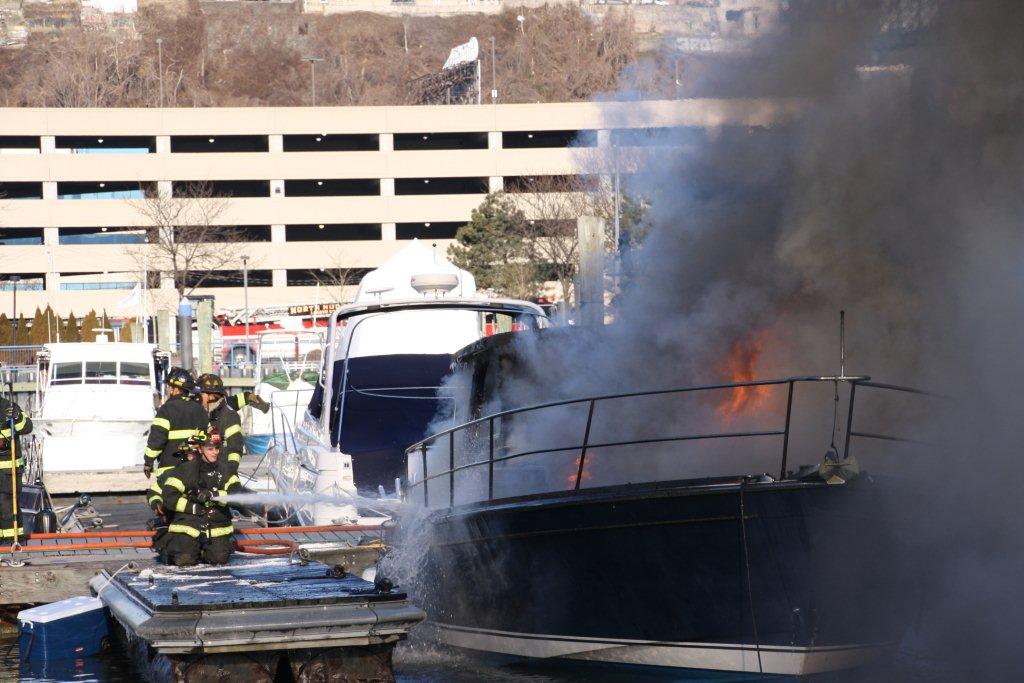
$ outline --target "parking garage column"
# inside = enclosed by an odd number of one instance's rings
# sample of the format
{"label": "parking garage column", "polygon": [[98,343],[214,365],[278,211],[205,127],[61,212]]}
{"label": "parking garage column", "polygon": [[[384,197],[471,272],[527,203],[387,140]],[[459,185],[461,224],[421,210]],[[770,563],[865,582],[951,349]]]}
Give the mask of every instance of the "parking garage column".
{"label": "parking garage column", "polygon": [[286,242],[286,230],[285,225],[271,225],[271,242]]}
{"label": "parking garage column", "polygon": [[55,153],[56,147],[55,140],[55,136],[40,136],[40,154],[51,154]]}
{"label": "parking garage column", "polygon": [[270,180],[270,197],[285,197],[285,185],[284,180]]}
{"label": "parking garage column", "polygon": [[268,137],[268,152],[275,153],[283,152],[283,135],[279,134],[270,134]]}
{"label": "parking garage column", "polygon": [[489,184],[488,189],[491,193],[503,191],[504,189],[503,176],[490,176],[489,179]]}
{"label": "parking garage column", "polygon": [[488,132],[488,149],[503,149],[503,136],[501,131]]}
{"label": "parking garage column", "polygon": [[60,293],[60,273],[56,272],[49,272],[45,274],[45,290],[51,297]]}
{"label": "parking garage column", "polygon": [[43,230],[43,245],[59,245],[59,229],[55,227],[45,227]]}
{"label": "parking garage column", "polygon": [[394,135],[391,133],[381,133],[379,136],[379,147],[381,152],[390,152],[394,150]]}
{"label": "parking garage column", "polygon": [[381,179],[380,184],[380,196],[395,196],[395,179]]}
{"label": "parking garage column", "polygon": [[275,288],[283,288],[287,287],[287,269],[274,269],[272,272],[272,286]]}
{"label": "parking garage column", "polygon": [[44,181],[42,184],[42,199],[58,199],[57,181]]}
{"label": "parking garage column", "polygon": [[158,197],[162,199],[171,198],[173,195],[173,188],[172,181],[166,180],[159,180],[157,183],[157,191]]}
{"label": "parking garage column", "polygon": [[599,129],[597,132],[597,141],[598,147],[606,148],[611,146],[612,131],[609,129]]}
{"label": "parking garage column", "polygon": [[381,231],[382,240],[387,241],[392,241],[396,240],[396,223],[383,223],[382,226],[382,233]]}
{"label": "parking garage column", "polygon": [[171,152],[170,135],[156,135],[156,154],[166,154]]}

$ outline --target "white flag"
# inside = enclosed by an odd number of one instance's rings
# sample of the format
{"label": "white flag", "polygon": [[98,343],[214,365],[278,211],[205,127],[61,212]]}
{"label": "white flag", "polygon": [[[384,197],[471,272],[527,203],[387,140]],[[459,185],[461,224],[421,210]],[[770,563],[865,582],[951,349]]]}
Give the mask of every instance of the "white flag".
{"label": "white flag", "polygon": [[130,293],[120,302],[115,306],[114,311],[120,311],[139,306],[141,295],[141,288],[139,283],[137,283]]}

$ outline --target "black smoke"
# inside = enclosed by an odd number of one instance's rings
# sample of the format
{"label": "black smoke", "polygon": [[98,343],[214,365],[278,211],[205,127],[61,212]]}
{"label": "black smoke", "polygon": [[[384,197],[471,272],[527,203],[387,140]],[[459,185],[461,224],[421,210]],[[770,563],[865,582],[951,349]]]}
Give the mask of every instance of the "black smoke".
{"label": "black smoke", "polygon": [[[907,649],[974,680],[1004,680],[1024,671],[1024,650],[1016,643],[1024,625],[1024,534],[1020,512],[1024,366],[1024,1],[974,0],[791,0],[775,33],[756,42],[749,51],[705,70],[695,87],[702,95],[798,101],[799,115],[757,129],[725,128],[688,143],[685,154],[652,154],[630,181],[632,191],[650,197],[655,228],[637,253],[616,303],[615,326],[544,356],[544,369],[505,391],[503,408],[569,396],[650,389],[721,380],[720,360],[736,342],[762,334],[765,341],[756,367],[759,377],[835,373],[838,369],[837,311],[848,311],[848,372],[939,391],[953,399],[945,407],[884,415],[893,427],[910,428],[937,444],[890,466],[913,484],[914,492],[891,522],[919,546],[914,570],[923,605]],[[652,415],[619,415],[648,425]]]}

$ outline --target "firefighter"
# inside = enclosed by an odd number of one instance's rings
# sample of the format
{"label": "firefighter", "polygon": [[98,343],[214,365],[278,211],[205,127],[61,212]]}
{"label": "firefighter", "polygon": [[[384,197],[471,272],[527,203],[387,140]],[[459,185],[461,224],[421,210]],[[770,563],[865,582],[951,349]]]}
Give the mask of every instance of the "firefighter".
{"label": "firefighter", "polygon": [[244,443],[240,417],[237,412],[228,405],[223,380],[216,374],[205,374],[198,378],[197,385],[202,404],[209,414],[210,428],[222,437],[223,441],[221,455],[230,474],[236,474],[241,461]]}
{"label": "firefighter", "polygon": [[201,562],[208,564],[227,564],[232,550],[233,527],[230,510],[226,504],[217,500],[219,496],[240,492],[242,488],[237,476],[228,472],[220,455],[222,444],[219,433],[212,431],[195,438],[179,452],[178,464],[163,473],[150,489],[149,502],[154,511],[169,522],[166,531],[154,545],[163,563],[178,566],[191,566]]}
{"label": "firefighter", "polygon": [[[0,472],[0,543],[7,544],[22,543],[25,538],[25,531],[22,525],[20,510],[15,510],[21,486],[21,478],[24,466],[24,457],[19,436],[29,434],[32,430],[33,425],[27,414],[22,411],[18,405],[4,398],[0,398]],[[12,440],[14,448],[12,460]]]}
{"label": "firefighter", "polygon": [[249,405],[263,413],[267,413],[271,406],[267,401],[257,394],[253,392],[244,392],[232,396],[226,397],[225,401],[228,406],[239,413],[245,406]]}
{"label": "firefighter", "polygon": [[165,470],[176,465],[176,455],[180,446],[190,438],[204,432],[208,424],[208,417],[200,402],[192,397],[191,392],[194,386],[194,382],[189,372],[181,368],[172,368],[168,373],[165,382],[169,388],[170,397],[158,410],[152,424],[145,453],[144,473],[148,479],[155,469],[157,477]]}

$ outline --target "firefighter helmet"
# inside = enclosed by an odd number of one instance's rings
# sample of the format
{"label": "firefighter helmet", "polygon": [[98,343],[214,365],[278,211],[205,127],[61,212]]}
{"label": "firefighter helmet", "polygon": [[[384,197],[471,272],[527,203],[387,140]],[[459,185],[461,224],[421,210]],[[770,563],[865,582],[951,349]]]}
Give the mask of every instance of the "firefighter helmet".
{"label": "firefighter helmet", "polygon": [[194,381],[190,373],[184,369],[179,367],[175,367],[170,369],[164,382],[168,385],[180,389],[185,392],[190,392],[194,386]]}
{"label": "firefighter helmet", "polygon": [[222,378],[216,374],[208,373],[200,376],[197,383],[199,391],[203,393],[217,394],[224,395],[225,391],[224,384]]}

